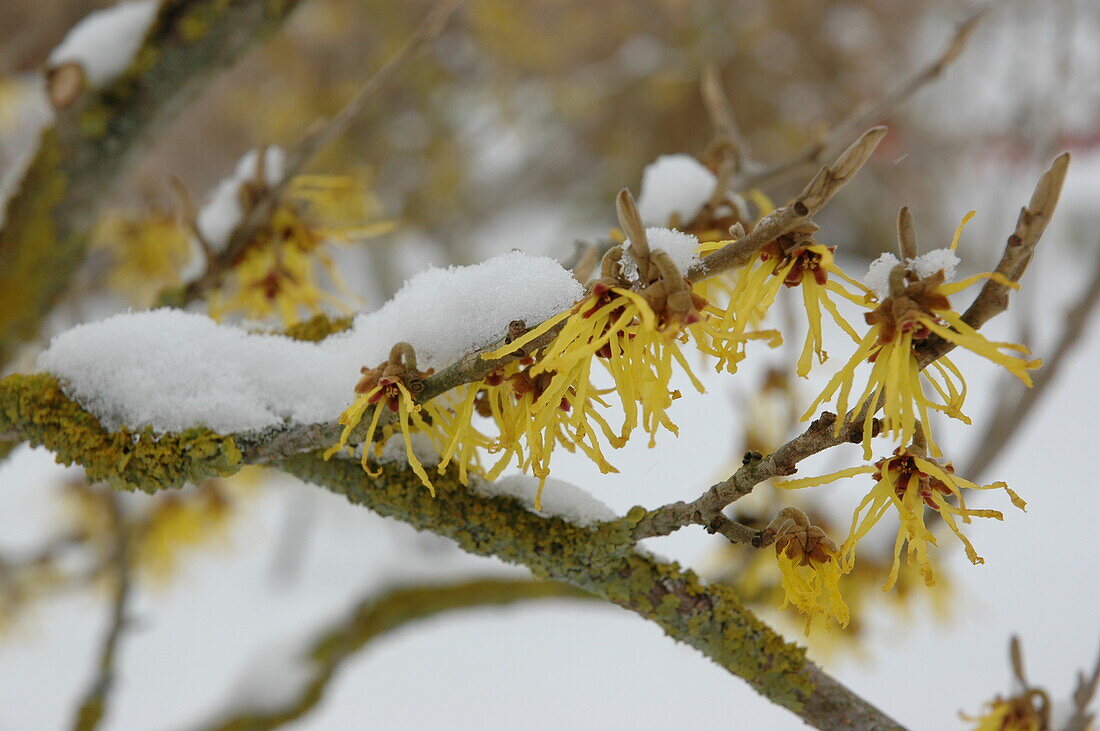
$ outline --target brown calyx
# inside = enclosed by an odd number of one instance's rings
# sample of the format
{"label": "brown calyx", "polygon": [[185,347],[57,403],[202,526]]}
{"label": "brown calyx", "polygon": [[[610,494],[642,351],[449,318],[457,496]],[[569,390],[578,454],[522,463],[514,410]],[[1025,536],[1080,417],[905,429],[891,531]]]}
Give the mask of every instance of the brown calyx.
{"label": "brown calyx", "polygon": [[759,542],[761,546],[766,546],[774,542],[777,554],[784,554],[801,566],[807,566],[813,563],[826,563],[837,555],[839,549],[822,527],[813,524],[805,513],[795,508],[783,508],[761,534]]}
{"label": "brown calyx", "polygon": [[400,342],[393,346],[388,360],[373,368],[361,367],[362,377],[355,387],[355,393],[364,394],[377,390],[368,401],[373,404],[384,400],[392,411],[398,412],[401,394],[397,384],[403,385],[414,397],[422,391],[424,379],[434,373],[434,368],[422,372],[417,368],[415,352],[411,344]]}
{"label": "brown calyx", "polygon": [[939,320],[934,311],[950,309],[950,302],[946,296],[936,291],[946,280],[942,271],[912,283],[907,283],[908,272],[904,264],[899,264],[890,274],[890,294],[872,311],[864,314],[868,325],[880,325],[879,343],[892,342],[900,332],[911,332],[913,340],[924,340],[932,333],[923,322],[921,318]]}
{"label": "brown calyx", "polygon": [[[883,478],[883,468],[888,469],[893,478],[895,493],[900,501],[909,489],[915,489],[920,498],[929,507],[938,512],[939,508],[933,499],[935,493],[945,496],[951,495],[952,491],[943,481],[920,470],[916,462],[916,457],[921,455],[911,453],[912,449],[903,451],[899,446],[891,458],[884,458],[875,463],[876,472],[872,475],[877,482]],[[943,466],[944,471],[950,474],[954,472],[954,467],[950,462]]]}

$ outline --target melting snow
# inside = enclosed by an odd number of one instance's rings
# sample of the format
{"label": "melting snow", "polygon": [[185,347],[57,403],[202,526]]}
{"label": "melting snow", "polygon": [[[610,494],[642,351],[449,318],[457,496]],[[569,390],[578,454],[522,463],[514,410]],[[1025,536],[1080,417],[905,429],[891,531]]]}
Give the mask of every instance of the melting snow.
{"label": "melting snow", "polygon": [[115,79],[127,68],[135,56],[156,16],[160,5],[159,0],[137,0],[118,4],[91,13],[69,31],[61,43],[52,52],[48,60],[49,66],[56,67],[69,62],[75,62],[81,65],[88,83],[93,87],[101,86]]}

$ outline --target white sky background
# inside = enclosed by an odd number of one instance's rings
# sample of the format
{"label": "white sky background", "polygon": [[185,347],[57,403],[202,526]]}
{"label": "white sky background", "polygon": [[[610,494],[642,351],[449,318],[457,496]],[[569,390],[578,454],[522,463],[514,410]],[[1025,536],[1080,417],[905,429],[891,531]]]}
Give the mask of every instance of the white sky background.
{"label": "white sky background", "polygon": [[[871,643],[870,661],[834,660],[826,668],[906,725],[918,728],[958,728],[957,710],[977,711],[984,700],[1009,690],[1006,645],[1012,632],[1022,635],[1030,679],[1062,698],[1071,690],[1075,670],[1094,661],[1100,639],[1100,555],[1094,544],[1100,497],[1088,458],[1095,452],[1100,396],[1094,366],[1100,356],[1100,323],[1095,321],[1020,439],[985,477],[1006,480],[1030,503],[1027,515],[1007,508],[1005,522],[976,521],[966,531],[988,563],[971,567],[953,538],[940,541],[959,592],[950,623],[920,612],[906,626],[886,617]],[[668,724],[797,729],[804,725],[692,650],[671,642],[658,628],[615,607],[559,601],[445,615],[408,626],[375,642],[345,666],[321,709],[289,729],[461,729],[654,728]],[[282,480],[267,484],[238,517],[224,549],[198,552],[167,591],[142,591],[133,612],[136,627],[122,641],[118,684],[104,729],[186,729],[228,701],[228,692],[264,648],[292,642],[350,608],[365,593],[396,581],[437,580],[487,573],[523,575],[494,561],[469,557],[395,522],[380,519],[321,490]],[[618,511],[696,496],[717,478],[740,438],[733,419],[733,393],[757,382],[751,370],[736,377],[708,377],[709,398],[688,393],[671,413],[682,430],[679,440],[665,434],[652,452],[639,440],[610,457],[623,473],[603,477],[587,462],[556,454],[554,476],[581,485]],[[14,634],[0,640],[0,731],[63,728],[89,680],[107,609],[103,599],[85,592],[43,606]],[[1035,350],[1042,356],[1099,245],[1087,224],[1100,196],[1100,156],[1078,155],[1071,167],[1063,206],[1026,281],[1027,300],[1037,306]],[[939,225],[950,228],[969,209],[980,211],[962,241],[965,274],[968,249],[992,262],[990,242],[1002,242],[1039,171],[1038,164],[986,160],[979,171],[960,172]],[[55,517],[50,493],[62,472],[45,452],[23,449],[0,465],[0,548],[32,545]],[[308,550],[297,579],[288,585],[271,577],[276,541],[289,510],[313,514]],[[971,430],[948,428],[946,442],[963,452],[1002,384],[994,368],[960,358],[972,385],[968,413],[980,422]],[[958,70],[923,98],[936,109],[971,108],[967,69],[989,62],[972,48]],[[662,554],[696,566],[716,542],[700,530],[687,529],[649,546]],[[1013,315],[991,323],[989,337],[1009,340]],[[803,467],[804,475],[836,463],[831,453]],[[496,247],[485,241],[486,254],[509,249],[516,238],[502,235]],[[1008,501],[990,494],[982,504],[1002,508]],[[852,508],[860,487],[837,498]]]}

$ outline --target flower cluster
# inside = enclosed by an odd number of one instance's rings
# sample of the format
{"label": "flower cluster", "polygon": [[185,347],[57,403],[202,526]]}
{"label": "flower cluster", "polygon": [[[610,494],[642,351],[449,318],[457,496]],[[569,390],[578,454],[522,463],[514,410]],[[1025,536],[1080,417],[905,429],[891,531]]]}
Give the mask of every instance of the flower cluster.
{"label": "flower cluster", "polygon": [[[653,447],[659,431],[678,432],[669,410],[681,394],[674,381],[680,377],[702,392],[684,349],[687,345],[714,359],[718,371],[736,372],[751,340],[782,341],[778,332],[765,328],[769,311],[782,290],[800,289],[807,331],[795,371],[803,378],[826,361],[824,315],[855,343],[853,353],[801,418],[810,419],[823,404],[836,403],[836,435],[853,423],[860,425],[866,460],[878,431],[896,441],[893,456],[821,477],[790,480],[780,487],[807,487],[865,474],[873,475],[874,487],[855,509],[849,534],[839,546],[797,509],[783,510],[766,532],[775,547],[784,600],[808,616],[807,630],[825,617],[845,626],[850,612],[840,593],[840,578],[855,571],[857,544],[892,510],[900,522],[885,588],[892,588],[900,577],[902,549],[929,587],[936,582],[928,546],[936,544],[931,515],[960,539],[971,562],[983,562],[960,528],[974,518],[1003,519],[1000,511],[966,507],[965,491],[1004,489],[1019,509],[1025,503],[1001,482],[980,486],[955,474],[931,435],[929,416],[934,411],[962,420],[966,386],[959,369],[947,358],[922,358],[920,347],[934,337],[986,357],[1030,385],[1028,371],[1039,366],[1022,346],[989,342],[952,309],[949,298],[983,279],[1016,286],[999,274],[985,273],[952,283],[961,225],[950,248],[900,261],[888,254],[877,261],[863,284],[850,277],[838,265],[832,248],[816,241],[817,225],[805,222],[764,243],[737,272],[692,281],[700,256],[748,236],[740,207],[719,195],[701,203],[684,219],[708,232],[707,244],[685,232],[645,227],[631,195],[623,190],[617,202],[622,241],[605,252],[597,275],[585,284],[585,295],[568,309],[530,328],[522,321],[513,322],[503,344],[481,355],[494,366],[490,373],[448,399],[419,402],[416,386],[422,379],[407,351],[395,349],[388,364],[365,370],[358,398],[341,418],[346,430],[330,454],[345,446],[368,409],[374,405],[362,458],[366,470],[384,406],[398,415],[398,426],[383,425],[383,437],[398,428],[404,436],[410,465],[429,489],[432,484],[411,446],[410,431],[423,432],[438,449],[440,473],[454,462],[464,483],[472,470],[494,480],[510,463],[535,475],[544,486],[556,448],[585,454],[603,473],[616,471],[606,456],[606,448],[621,448],[640,427]],[[731,241],[715,240],[708,217],[735,216]],[[862,309],[868,330],[862,335],[842,313],[840,304]],[[871,366],[866,385],[855,383],[865,363]],[[486,471],[482,461],[486,454],[496,459]]]}
{"label": "flower cluster", "polygon": [[[312,313],[322,312],[326,305],[348,312],[346,301],[353,298],[342,280],[327,247],[330,243],[346,244],[384,234],[392,230],[394,224],[385,221],[366,225],[355,225],[371,217],[368,193],[355,179],[341,176],[299,176],[290,181],[271,215],[235,257],[223,286],[210,297],[210,315],[217,320],[233,312],[256,320],[276,316],[287,326],[297,323],[302,309]],[[264,184],[241,187],[242,210],[250,211],[260,196],[269,192]],[[331,286],[331,291],[321,284],[322,271]]]}

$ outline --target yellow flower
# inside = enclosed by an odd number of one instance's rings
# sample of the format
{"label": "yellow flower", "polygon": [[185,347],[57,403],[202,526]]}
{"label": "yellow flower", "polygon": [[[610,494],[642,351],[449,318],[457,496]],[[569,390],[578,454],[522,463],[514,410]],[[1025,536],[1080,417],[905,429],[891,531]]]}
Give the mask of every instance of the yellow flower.
{"label": "yellow flower", "polygon": [[724,308],[707,308],[711,316],[705,326],[707,337],[699,349],[717,358],[716,369],[734,373],[745,356],[745,344],[751,339],[767,339],[773,348],[783,340],[778,331],[757,329],[769,311],[781,287],[800,287],[808,322],[807,336],[797,364],[797,374],[807,377],[815,355],[820,363],[828,357],[823,348],[822,318],[821,309],[825,309],[836,323],[858,343],[860,337],[841,314],[831,298],[830,292],[861,305],[863,298],[841,287],[831,275],[858,286],[835,263],[833,252],[836,247],[826,247],[812,239],[813,228],[784,235],[767,245],[746,265],[738,271],[734,285],[728,290],[728,302]]}
{"label": "yellow flower", "polygon": [[855,565],[856,545],[892,508],[897,511],[900,524],[893,552],[894,558],[884,589],[891,589],[898,578],[902,548],[906,545],[908,562],[917,564],[927,586],[935,585],[935,577],[927,546],[936,544],[936,539],[925,523],[926,508],[933,510],[963,544],[968,558],[975,564],[984,563],[960,528],[958,522],[969,523],[972,517],[1003,519],[1001,511],[982,509],[970,509],[966,507],[963,489],[981,490],[1004,489],[1015,506],[1024,511],[1026,503],[1002,481],[980,486],[956,475],[951,464],[943,466],[923,457],[917,449],[903,450],[899,448],[893,456],[879,460],[875,465],[850,468],[827,475],[779,482],[777,486],[788,490],[820,485],[860,474],[871,474],[877,483],[854,511],[850,532],[840,549],[841,566],[847,572]]}
{"label": "yellow flower", "polygon": [[[1001,352],[1007,349],[1027,355],[1029,351],[1022,345],[989,341],[964,322],[959,314],[952,310],[948,297],[983,279],[991,279],[1006,286],[1018,286],[996,273],[979,274],[955,283],[946,283],[942,269],[920,280],[903,265],[899,264],[890,272],[889,292],[866,318],[871,327],[848,362],[830,381],[802,418],[810,419],[824,403],[835,402],[837,414],[843,417],[852,406],[871,405],[863,415],[863,441],[866,458],[870,458],[876,406],[881,403],[883,431],[902,443],[910,443],[919,428],[934,457],[941,453],[930,432],[929,410],[935,410],[970,424],[969,418],[961,411],[966,395],[966,383],[960,370],[946,356],[933,361],[930,368],[922,371],[912,349],[931,334],[978,354],[1003,367],[1027,385],[1032,383],[1028,371],[1041,366],[1041,360],[1028,360]],[[873,363],[867,386],[853,402],[851,398],[857,368],[866,361]],[[846,419],[838,418],[836,424],[837,434],[843,427]],[[923,384],[931,385],[932,397],[925,394]]]}
{"label": "yellow flower", "polygon": [[[435,489],[422,463],[416,455],[412,444],[411,433],[414,428],[427,436],[437,449],[442,449],[445,439],[440,427],[446,419],[442,410],[433,403],[418,403],[410,390],[419,391],[424,378],[434,371],[418,371],[412,347],[405,343],[398,343],[393,347],[389,360],[375,368],[361,368],[363,377],[354,390],[360,395],[341,415],[339,422],[345,427],[338,442],[327,450],[324,456],[326,460],[347,447],[348,440],[373,405],[373,412],[363,440],[361,464],[365,472],[372,477],[380,476],[380,470],[372,469],[369,463],[370,457],[380,455],[384,440],[374,440],[382,414],[386,409],[397,415],[397,427],[405,443],[407,463],[434,497]],[[382,436],[387,436],[385,427]],[[425,419],[422,412],[430,418]]]}
{"label": "yellow flower", "polygon": [[794,508],[784,508],[765,532],[769,539],[773,537],[784,595],[781,610],[791,604],[807,616],[805,632],[808,636],[817,620],[827,621],[830,617],[842,627],[847,627],[849,620],[849,609],[840,592],[839,583],[843,572],[838,559],[838,548],[820,527],[812,525],[805,514]]}
{"label": "yellow flower", "polygon": [[[651,437],[650,446],[654,445],[656,432],[662,427],[675,434],[679,431],[666,412],[679,393],[670,386],[676,365],[685,372],[695,388],[702,393],[703,389],[680,349],[684,327],[694,323],[692,313],[667,309],[660,318],[643,295],[625,288],[597,283],[590,296],[565,313],[553,318],[485,358],[500,358],[526,345],[562,322],[561,330],[551,343],[543,349],[529,370],[533,378],[551,377],[544,389],[550,396],[540,400],[540,423],[546,425],[553,421],[545,412],[556,410],[572,385],[584,390],[582,404],[600,396],[589,384],[590,365],[595,357],[606,367],[615,383],[615,390],[624,412],[623,424],[618,436],[598,418],[597,424],[615,446],[622,446],[639,423]],[[575,413],[575,418],[597,415],[595,408],[584,408]],[[577,421],[582,434],[590,434],[590,428]]]}
{"label": "yellow flower", "polygon": [[[355,226],[350,220],[364,221],[370,214],[365,205],[366,191],[352,179],[336,176],[303,176],[294,179],[268,222],[247,245],[234,265],[221,290],[212,294],[209,313],[218,319],[233,311],[254,319],[278,315],[287,327],[298,322],[301,308],[313,314],[322,312],[325,304],[348,312],[346,301],[354,298],[345,285],[326,246],[329,242],[346,243],[385,234],[393,229],[393,223],[387,221]],[[324,272],[336,292],[330,292],[321,287],[320,270]]]}
{"label": "yellow flower", "polygon": [[1049,701],[1042,690],[1033,689],[1007,699],[998,696],[991,702],[987,704],[988,711],[983,715],[976,718],[961,714],[964,720],[975,722],[974,731],[1043,731],[1049,727]]}
{"label": "yellow flower", "polygon": [[178,283],[180,272],[191,256],[191,245],[186,231],[172,214],[155,210],[141,216],[134,216],[121,213],[108,214],[98,226],[93,236],[93,246],[107,250],[112,258],[112,266],[108,280],[111,288],[130,297],[135,304],[148,305],[162,288]]}

